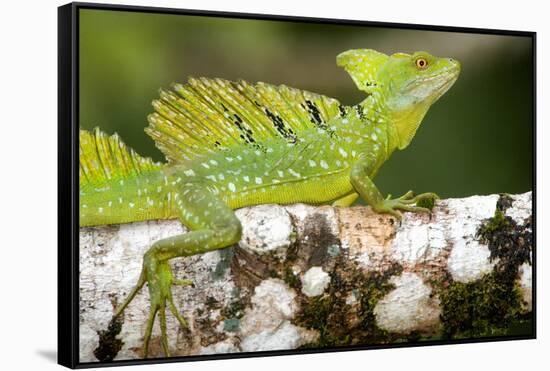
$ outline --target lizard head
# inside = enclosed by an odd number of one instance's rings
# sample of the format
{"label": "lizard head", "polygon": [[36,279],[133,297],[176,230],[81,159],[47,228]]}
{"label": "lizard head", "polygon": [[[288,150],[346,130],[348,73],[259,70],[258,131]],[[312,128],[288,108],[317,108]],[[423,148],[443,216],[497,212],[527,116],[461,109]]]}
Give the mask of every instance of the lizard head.
{"label": "lizard head", "polygon": [[397,53],[390,56],[368,49],[346,51],[337,57],[337,63],[346,69],[360,90],[367,92],[374,100],[386,110],[391,122],[395,127],[396,131],[398,148],[402,149],[408,146],[430,106],[434,103],[451,87],[458,77],[461,68],[459,62],[451,58],[439,58],[422,51],[411,54]]}

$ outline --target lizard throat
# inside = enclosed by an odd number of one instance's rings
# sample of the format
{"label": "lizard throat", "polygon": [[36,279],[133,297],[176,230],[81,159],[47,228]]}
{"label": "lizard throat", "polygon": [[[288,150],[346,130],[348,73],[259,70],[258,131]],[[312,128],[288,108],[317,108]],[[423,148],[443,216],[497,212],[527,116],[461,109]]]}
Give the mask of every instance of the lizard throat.
{"label": "lizard throat", "polygon": [[392,113],[392,121],[395,131],[395,135],[397,140],[396,147],[403,151],[411,142],[428,110],[428,109],[421,106],[409,110],[396,112]]}

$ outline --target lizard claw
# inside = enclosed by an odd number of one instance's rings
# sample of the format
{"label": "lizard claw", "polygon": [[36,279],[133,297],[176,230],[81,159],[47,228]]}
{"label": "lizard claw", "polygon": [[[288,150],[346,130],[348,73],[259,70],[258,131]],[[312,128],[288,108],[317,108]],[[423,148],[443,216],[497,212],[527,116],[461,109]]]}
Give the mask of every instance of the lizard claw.
{"label": "lizard claw", "polygon": [[115,311],[115,317],[120,316],[127,306],[144,285],[147,281],[150,298],[150,308],[143,343],[143,357],[147,359],[152,330],[157,314],[159,315],[159,319],[161,332],[161,343],[165,357],[170,357],[166,327],[166,306],[178,321],[182,328],[188,328],[188,324],[184,317],[180,314],[173,300],[171,289],[171,285],[192,286],[193,282],[189,280],[174,279],[169,263],[166,261],[158,261],[155,257],[150,254],[146,254],[144,258],[142,271],[137,283],[120,307]]}
{"label": "lizard claw", "polygon": [[412,191],[409,191],[397,199],[392,199],[390,195],[373,207],[376,212],[389,214],[393,216],[398,220],[402,220],[402,213],[397,210],[413,212],[431,213],[431,208],[436,200],[440,198],[434,193],[425,193],[415,196]]}

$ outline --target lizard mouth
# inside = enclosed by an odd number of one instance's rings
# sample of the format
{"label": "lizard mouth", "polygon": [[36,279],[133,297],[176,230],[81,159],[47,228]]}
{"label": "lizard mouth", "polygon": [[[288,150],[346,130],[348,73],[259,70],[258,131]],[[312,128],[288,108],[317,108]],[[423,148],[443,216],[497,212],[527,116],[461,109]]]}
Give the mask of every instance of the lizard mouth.
{"label": "lizard mouth", "polygon": [[454,73],[449,73],[441,82],[439,88],[436,89],[434,93],[434,101],[438,99],[448,91],[453,84],[454,84],[458,77],[458,72]]}
{"label": "lizard mouth", "polygon": [[428,99],[432,102],[434,102],[447,92],[457,79],[460,73],[460,65],[458,62],[452,61],[453,63],[448,67],[441,70],[434,74],[421,77],[410,82],[406,86],[404,90],[406,94],[416,97],[420,100]]}

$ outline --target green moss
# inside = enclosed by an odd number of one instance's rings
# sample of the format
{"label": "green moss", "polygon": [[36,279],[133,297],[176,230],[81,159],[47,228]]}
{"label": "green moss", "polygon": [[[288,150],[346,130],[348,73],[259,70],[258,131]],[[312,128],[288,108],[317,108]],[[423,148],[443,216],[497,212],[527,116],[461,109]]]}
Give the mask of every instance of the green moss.
{"label": "green moss", "polygon": [[220,305],[219,301],[212,296],[208,296],[205,302],[205,307],[209,310],[217,309],[221,306]]}
{"label": "green moss", "polygon": [[432,210],[435,205],[435,199],[433,198],[423,198],[416,202],[416,206],[426,208],[430,210]]}
{"label": "green moss", "polygon": [[331,332],[330,318],[334,313],[335,306],[338,305],[330,295],[324,295],[316,297],[310,299],[300,315],[297,322],[308,328],[318,330],[319,332],[319,338],[316,342],[304,345],[303,348],[318,347],[325,347],[330,346],[345,345],[349,343],[349,335],[336,335]]}
{"label": "green moss", "polygon": [[498,201],[494,216],[484,221],[479,228],[476,235],[480,242],[487,245],[491,253],[490,260],[497,260],[493,271],[480,279],[470,283],[451,282],[450,286],[441,290],[442,313],[441,317],[444,327],[443,334],[444,338],[463,338],[505,335],[509,333],[512,325],[530,320],[520,313],[522,296],[516,281],[519,266],[524,263],[530,263],[530,255],[532,244],[532,231],[530,218],[521,227],[511,218],[505,215],[506,209],[512,205],[512,199],[507,195],[502,195]]}
{"label": "green moss", "polygon": [[482,235],[485,240],[485,236],[489,237],[493,234],[498,230],[507,226],[508,221],[503,211],[502,211],[497,208],[494,217],[489,219],[484,223],[482,225],[478,231],[478,235]]}
{"label": "green moss", "polygon": [[293,271],[289,266],[286,266],[283,273],[283,279],[284,281],[288,286],[297,290],[301,290],[301,282],[299,278]]}
{"label": "green moss", "polygon": [[521,303],[521,293],[514,283],[503,279],[497,273],[493,272],[476,281],[468,283],[453,282],[441,297],[442,312],[441,319],[444,325],[443,334],[445,338],[464,338],[502,335],[506,333],[506,329],[514,319],[518,316]]}
{"label": "green moss", "polygon": [[298,237],[298,233],[297,232],[293,230],[289,235],[289,240],[291,243],[292,244],[296,242]]}
{"label": "green moss", "polygon": [[[331,281],[329,287],[324,295],[311,298],[301,296],[301,311],[294,320],[297,325],[319,331],[319,337],[317,341],[304,345],[303,348],[319,348],[363,344],[373,344],[390,342],[397,337],[381,329],[376,326],[375,316],[373,311],[378,301],[395,287],[389,283],[390,277],[401,274],[402,267],[396,264],[383,273],[373,273],[365,274],[356,267],[346,266],[342,260],[337,263],[337,268],[331,275]],[[346,303],[346,298],[352,292],[360,304],[354,307]]]}
{"label": "green moss", "polygon": [[239,300],[234,300],[236,301],[231,302],[228,306],[224,307],[221,312],[222,316],[227,319],[236,318],[238,319],[243,317],[244,316],[245,308],[244,304]]}
{"label": "green moss", "polygon": [[376,318],[374,314],[374,309],[379,300],[383,298],[388,293],[396,287],[388,281],[393,276],[397,276],[401,274],[403,269],[401,265],[395,263],[390,269],[382,274],[374,274],[369,276],[359,288],[359,299],[361,304],[359,313],[361,320],[361,327],[365,332],[369,334],[367,340],[371,343],[389,342],[392,338],[388,332],[379,328],[376,324]]}
{"label": "green moss", "polygon": [[512,205],[508,195],[502,195],[498,202],[494,217],[484,221],[478,230],[476,235],[480,242],[487,245],[491,253],[490,258],[492,260],[499,259],[495,269],[506,280],[515,280],[517,273],[518,267],[524,263],[531,263],[531,251],[533,242],[532,231],[532,220],[530,216],[522,226],[518,225],[511,217],[505,216],[505,210]]}
{"label": "green moss", "polygon": [[124,344],[122,340],[115,338],[120,332],[122,327],[123,321],[122,316],[112,318],[108,326],[107,330],[103,331],[98,331],[99,341],[98,347],[94,351],[94,356],[101,362],[105,362],[112,361],[116,356]]}
{"label": "green moss", "polygon": [[509,194],[503,193],[499,195],[499,199],[497,200],[497,204],[496,206],[497,210],[503,211],[503,212],[507,210],[508,208],[512,206],[513,202],[513,199]]}
{"label": "green moss", "polygon": [[225,307],[221,309],[221,314],[224,319],[224,330],[230,332],[235,332],[239,330],[240,324],[240,319],[244,316],[245,312],[245,303],[244,305],[243,300],[239,295],[241,290],[235,290],[233,293],[233,300]]}
{"label": "green moss", "polygon": [[412,331],[412,332],[399,338],[394,341],[394,343],[397,343],[418,342],[423,340],[423,337],[420,332],[416,331]]}
{"label": "green moss", "polygon": [[279,272],[274,268],[268,268],[267,277],[272,278],[280,278]]}

